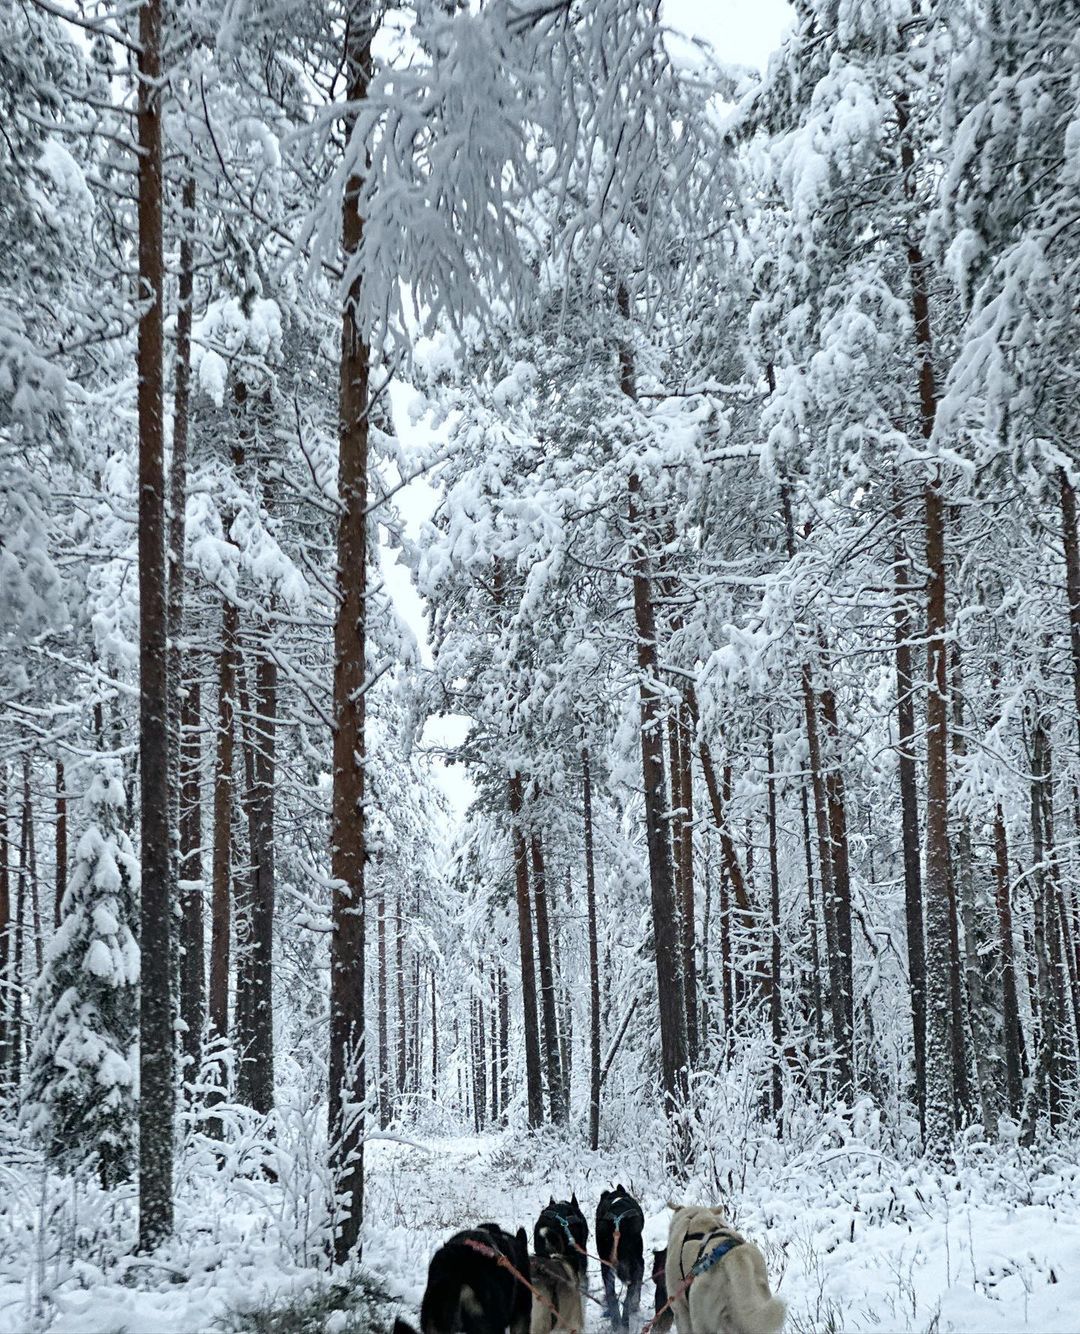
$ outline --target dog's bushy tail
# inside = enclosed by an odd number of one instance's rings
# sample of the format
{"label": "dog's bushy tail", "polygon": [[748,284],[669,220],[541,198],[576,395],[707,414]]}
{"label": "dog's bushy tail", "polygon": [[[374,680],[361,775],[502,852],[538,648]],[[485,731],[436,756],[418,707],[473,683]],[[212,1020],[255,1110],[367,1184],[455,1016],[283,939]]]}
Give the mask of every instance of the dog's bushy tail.
{"label": "dog's bushy tail", "polygon": [[777,1334],[782,1329],[786,1314],[786,1303],[778,1297],[771,1297],[752,1311],[746,1311],[741,1314],[741,1323],[743,1334]]}
{"label": "dog's bushy tail", "polygon": [[421,1311],[421,1326],[422,1334],[454,1334],[460,1326],[460,1313],[466,1297],[472,1297],[471,1291],[465,1287],[458,1289],[450,1284],[443,1283],[433,1288],[430,1284],[424,1295]]}

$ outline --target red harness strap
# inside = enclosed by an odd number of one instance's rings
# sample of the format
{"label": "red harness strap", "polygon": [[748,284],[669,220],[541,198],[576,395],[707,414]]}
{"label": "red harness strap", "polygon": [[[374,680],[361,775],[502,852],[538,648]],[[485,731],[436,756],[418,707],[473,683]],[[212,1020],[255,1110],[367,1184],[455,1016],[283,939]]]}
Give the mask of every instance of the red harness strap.
{"label": "red harness strap", "polygon": [[[555,1316],[557,1322],[559,1317],[559,1311],[530,1281],[526,1279],[505,1255],[494,1247],[488,1246],[472,1238],[463,1238],[466,1246],[487,1258],[495,1260],[498,1265],[508,1270],[518,1282],[525,1286],[540,1303],[548,1308]],[[571,1334],[579,1334],[576,1330]]]}

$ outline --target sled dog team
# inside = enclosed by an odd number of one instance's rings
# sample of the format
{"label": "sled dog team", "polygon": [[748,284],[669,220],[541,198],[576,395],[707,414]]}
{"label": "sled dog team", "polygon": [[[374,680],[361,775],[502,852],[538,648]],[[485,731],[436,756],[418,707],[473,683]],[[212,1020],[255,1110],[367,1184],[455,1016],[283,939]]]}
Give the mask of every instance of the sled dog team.
{"label": "sled dog team", "polygon": [[[644,1215],[639,1203],[620,1185],[602,1193],[595,1217],[595,1255],[588,1250],[589,1226],[574,1194],[569,1200],[549,1200],[535,1223],[531,1255],[524,1227],[511,1234],[492,1222],[454,1235],[435,1252],[430,1264],[420,1317],[422,1334],[550,1334],[554,1331],[583,1331],[589,1256],[600,1262],[604,1288],[604,1314],[613,1325],[627,1328],[638,1312],[644,1269],[643,1241]],[[762,1254],[756,1246],[734,1230],[717,1209],[668,1203],[673,1213],[666,1250],[653,1252],[655,1313],[644,1330],[664,1334],[674,1321],[678,1334],[776,1334],[784,1324],[785,1304],[772,1295]],[[416,1334],[400,1318],[395,1324],[395,1334]]]}

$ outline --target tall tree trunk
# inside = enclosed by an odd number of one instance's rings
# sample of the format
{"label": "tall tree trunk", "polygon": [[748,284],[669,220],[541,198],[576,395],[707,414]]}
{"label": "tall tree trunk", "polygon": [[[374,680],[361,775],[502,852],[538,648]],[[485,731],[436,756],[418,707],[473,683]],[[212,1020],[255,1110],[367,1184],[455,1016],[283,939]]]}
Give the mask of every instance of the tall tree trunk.
{"label": "tall tree trunk", "polygon": [[6,762],[0,760],[0,1096],[6,1091],[6,1080],[12,1053],[12,1004],[13,1000],[11,969],[12,921],[10,887],[10,867],[11,847],[9,837],[8,788],[8,770]]}
{"label": "tall tree trunk", "polygon": [[[180,756],[184,681],[183,658],[183,630],[186,575],[186,509],[188,482],[188,444],[190,403],[194,257],[193,250],[195,183],[193,175],[184,179],[181,195],[181,228],[174,378],[172,457],[168,480],[168,521],[166,563],[167,590],[166,612],[168,701],[167,709],[170,810],[170,902],[179,902],[181,797]],[[171,964],[175,971],[174,984],[182,991],[181,939],[173,929]]]}
{"label": "tall tree trunk", "polygon": [[894,513],[897,525],[894,550],[895,628],[895,660],[897,689],[898,753],[907,946],[916,1096],[921,1134],[926,1135],[926,977],[916,765],[914,679],[911,644],[914,631],[914,623],[908,598],[912,587],[912,576],[903,535],[903,506],[899,486],[894,485]]}
{"label": "tall tree trunk", "polygon": [[1017,984],[1011,887],[1008,865],[1008,844],[1003,810],[1000,802],[995,805],[993,833],[994,841],[995,906],[997,915],[1001,964],[1004,1043],[1006,1108],[1010,1117],[1016,1119],[1020,1114],[1023,1092],[1023,1082],[1026,1063]]}
{"label": "tall tree trunk", "polygon": [[[818,715],[818,703],[809,655],[800,666],[800,680],[807,748],[814,805],[823,924],[825,932],[826,959],[829,982],[829,1008],[834,1046],[837,1056],[837,1092],[842,1097],[851,1090],[852,1082],[848,1049],[845,1041],[846,1019],[843,1001],[845,995],[837,920],[833,910],[836,900],[833,831],[830,821],[830,800],[822,749]],[[780,486],[780,496],[785,526],[787,555],[793,560],[796,552],[794,519],[789,486]]]}
{"label": "tall tree trunk", "polygon": [[183,694],[181,716],[179,840],[178,888],[181,908],[180,1015],[184,1023],[183,1050],[185,1061],[185,1085],[197,1081],[202,1061],[202,1036],[206,1013],[204,926],[204,892],[201,815],[201,696],[199,680],[192,678],[187,683]]}
{"label": "tall tree trunk", "polygon": [[679,731],[679,781],[678,804],[680,808],[679,871],[682,935],[682,966],[686,1018],[688,1058],[692,1069],[696,1065],[699,1047],[698,1014],[698,994],[696,966],[693,812],[693,724],[689,702],[684,698],[679,701],[677,718]]}
{"label": "tall tree trunk", "polygon": [[1047,856],[1044,821],[1045,813],[1044,788],[1048,781],[1047,739],[1040,707],[1037,702],[1033,709],[1030,809],[1034,890],[1033,898],[1034,916],[1033,944],[1037,983],[1039,1035],[1035,1064],[1022,1115],[1021,1143],[1030,1146],[1034,1140],[1039,1108],[1046,1105],[1052,1125],[1057,1118],[1058,1107],[1057,1072],[1058,1042],[1055,999],[1053,993],[1048,937],[1053,921],[1046,864]]}
{"label": "tall tree trunk", "polygon": [[927,1142],[933,1153],[944,1154],[950,1145],[955,1128],[952,1027],[961,1017],[952,1013],[949,852],[948,829],[948,769],[945,574],[945,518],[939,478],[935,477],[925,489],[926,533],[926,562],[930,573],[927,610],[928,638],[926,880],[927,1048]]}
{"label": "tall tree trunk", "polygon": [[436,981],[434,967],[430,974],[431,1024],[431,1090],[433,1103],[437,1103],[438,1097],[438,1012],[436,996]]}
{"label": "tall tree trunk", "polygon": [[[331,957],[329,1091],[330,1167],[345,1208],[335,1236],[334,1257],[339,1264],[358,1251],[363,1211],[363,1109],[365,1101],[364,924],[364,872],[366,856],[365,771],[365,708],[368,524],[369,395],[370,349],[364,337],[358,306],[362,282],[354,273],[343,303],[339,395],[339,514],[337,540],[337,609],[334,634],[332,852],[333,895]],[[345,89],[349,105],[355,109],[366,97],[372,71],[371,44],[379,18],[367,3],[352,6],[345,30]],[[346,182],[342,206],[342,241],[347,271],[357,254],[363,230],[359,199],[363,179],[355,172]]]}
{"label": "tall tree trunk", "polygon": [[704,846],[703,886],[704,896],[701,941],[699,1041],[702,1054],[708,1051],[712,1025],[712,999],[711,957],[710,948],[712,921],[712,870],[709,843],[706,838]]}
{"label": "tall tree trunk", "polygon": [[490,1027],[488,1037],[490,1105],[490,1117],[493,1124],[498,1124],[502,1111],[500,1100],[500,1079],[498,1029],[498,970],[493,964],[490,973],[490,1002],[488,1009]]}
{"label": "tall tree trunk", "polygon": [[529,883],[528,851],[523,824],[523,784],[520,774],[513,774],[508,781],[508,803],[511,820],[514,857],[521,979],[524,1041],[525,1045],[528,1124],[531,1129],[537,1128],[543,1123],[543,1098],[535,963]]}
{"label": "tall tree trunk", "polygon": [[42,971],[44,947],[36,850],[37,844],[31,793],[31,762],[28,752],[24,754],[23,773],[23,795],[27,834],[26,844],[27,870],[29,888],[34,956],[35,978],[40,976]]}
{"label": "tall tree trunk", "polygon": [[1053,758],[1052,745],[1048,731],[1044,726],[1042,735],[1043,751],[1041,766],[1042,825],[1045,869],[1044,886],[1046,894],[1043,937],[1049,969],[1050,998],[1053,1007],[1055,1040],[1048,1075],[1048,1102],[1051,1130],[1060,1129],[1065,1095],[1065,1039],[1068,1023],[1067,1009],[1068,979],[1063,950],[1062,925],[1059,912],[1060,868],[1055,836]]}
{"label": "tall tree trunk", "polygon": [[406,1093],[407,1053],[406,997],[405,987],[404,920],[402,900],[400,890],[396,899],[395,941],[397,1022],[396,1043],[397,1057],[396,1080],[396,1088],[399,1109]]}
{"label": "tall tree trunk", "polygon": [[12,948],[12,1038],[11,1085],[17,1099],[20,1095],[23,1069],[24,1031],[24,963],[26,904],[28,884],[28,866],[30,835],[30,805],[24,788],[20,834],[20,854]]}
{"label": "tall tree trunk", "polygon": [[768,790],[768,830],[770,881],[771,972],[770,987],[770,1017],[772,1044],[772,1087],[771,1108],[778,1134],[782,1134],[783,1088],[782,1081],[783,1039],[782,1030],[781,984],[780,895],[776,784],[773,735],[771,718],[766,718],[766,730]]}
{"label": "tall tree trunk", "polygon": [[64,763],[58,759],[56,763],[56,812],[55,835],[55,866],[54,929],[60,926],[63,899],[67,886],[68,833],[67,828],[67,799]]}
{"label": "tall tree trunk", "polygon": [[569,965],[564,966],[560,958],[560,949],[566,949],[566,943],[560,932],[560,921],[568,921],[574,907],[570,865],[568,861],[565,868],[565,891],[564,912],[561,918],[552,921],[553,963],[556,977],[560,979],[559,996],[559,1018],[560,1066],[562,1082],[562,1100],[565,1111],[564,1120],[569,1113],[572,1089],[574,1041],[574,1010],[572,1002],[573,989],[568,978]]}
{"label": "tall tree trunk", "polygon": [[[998,1075],[992,1060],[993,1034],[989,1031],[991,1004],[983,983],[983,964],[978,947],[978,930],[975,897],[971,829],[967,815],[962,813],[959,818],[956,843],[955,887],[964,929],[964,977],[966,984],[968,1021],[978,1089],[981,1118],[985,1133],[990,1136],[996,1132]],[[953,752],[960,768],[966,756],[966,738],[964,732],[964,703],[960,646],[954,643],[952,651]]]}
{"label": "tall tree trunk", "polygon": [[276,738],[278,695],[278,668],[267,646],[261,645],[256,659],[251,730],[253,754],[251,853],[253,864],[251,892],[249,952],[251,1020],[249,1080],[250,1105],[263,1115],[271,1112],[274,1102],[273,924],[276,900],[275,821],[276,767]]}
{"label": "tall tree trunk", "polygon": [[838,1047],[838,1091],[841,1097],[853,1098],[855,1085],[853,954],[850,870],[845,787],[842,763],[842,752],[835,695],[831,682],[831,671],[823,636],[819,636],[822,647],[822,667],[825,683],[820,692],[821,711],[831,751],[825,778],[831,858],[831,900],[828,905],[827,925],[832,922],[836,943],[836,972],[841,992],[838,1009],[841,1022]]}
{"label": "tall tree trunk", "polygon": [[163,293],[165,272],[163,251],[162,56],[163,0],[145,0],[139,11],[137,138],[139,146],[137,169],[138,258],[141,313],[137,347],[139,470],[138,543],[140,698],[141,865],[140,946],[142,960],[164,961],[164,966],[142,968],[140,991],[139,1246],[146,1251],[154,1248],[173,1230],[173,1171],[174,1053],[171,949],[173,903],[171,889],[167,642],[164,444],[163,437]]}
{"label": "tall tree trunk", "polygon": [[731,911],[728,870],[722,862],[720,870],[719,903],[720,921],[721,987],[722,1011],[726,1054],[730,1059],[734,1046],[734,1025],[735,1019],[733,973],[733,954],[731,936]]}
{"label": "tall tree trunk", "polygon": [[589,748],[582,749],[582,779],[584,822],[584,841],[586,884],[589,969],[590,1045],[589,1146],[594,1151],[598,1150],[600,1107],[600,1072],[601,1050],[599,962],[594,849],[591,766]]}
{"label": "tall tree trunk", "polygon": [[232,910],[232,824],[234,789],[235,709],[239,652],[238,637],[239,627],[237,605],[226,597],[222,606],[221,643],[218,662],[218,702],[216,756],[213,801],[213,827],[209,1017],[212,1034],[222,1041],[229,1037],[229,1003],[230,941]]}
{"label": "tall tree trunk", "polygon": [[[713,819],[720,838],[722,865],[727,881],[722,881],[734,897],[739,922],[749,941],[754,941],[758,926],[744,872],[727,815],[727,808],[730,802],[731,766],[725,766],[722,789],[718,782],[710,748],[702,736],[699,742],[698,751]],[[769,973],[767,964],[761,963],[755,967],[755,987],[763,1004],[768,996]],[[699,732],[699,715],[696,694],[691,686],[685,691],[691,729]],[[726,983],[730,984],[734,957],[727,957],[724,966]],[[731,940],[730,904],[724,911],[722,930],[725,922]],[[727,903],[726,887],[723,900]]]}
{"label": "tall tree trunk", "polygon": [[386,1129],[391,1119],[390,1067],[388,1032],[388,981],[386,919],[386,895],[384,889],[379,892],[377,915],[377,983],[376,996],[378,1043],[378,1112],[380,1129]]}
{"label": "tall tree trunk", "polygon": [[[961,1018],[951,1013],[948,807],[947,628],[945,547],[946,525],[940,464],[935,466],[924,487],[925,561],[929,573],[927,593],[927,656],[926,757],[927,775],[925,931],[927,985],[926,1088],[927,1144],[939,1156],[947,1151],[955,1129],[952,1036],[952,1024]],[[926,260],[913,227],[905,244],[913,320],[921,437],[930,443],[936,419],[937,401]],[[909,103],[905,92],[895,100],[905,193],[913,204],[917,203],[914,149],[909,131]]]}
{"label": "tall tree trunk", "polygon": [[500,966],[499,973],[499,1028],[500,1064],[502,1075],[500,1092],[503,1109],[508,1107],[510,1096],[509,1002],[509,980],[506,970]]}
{"label": "tall tree trunk", "polygon": [[542,841],[538,833],[532,832],[530,839],[536,921],[536,932],[541,994],[542,1050],[547,1079],[550,1113],[553,1123],[559,1124],[565,1119],[560,1058],[547,886]]}
{"label": "tall tree trunk", "polygon": [[814,1021],[814,1032],[819,1051],[824,1045],[824,1016],[821,987],[821,964],[819,940],[817,904],[807,788],[804,781],[800,786],[800,808],[805,862],[811,954],[811,975],[810,982]]}
{"label": "tall tree trunk", "polygon": [[486,1078],[486,1066],[484,1048],[485,1019],[482,997],[478,994],[473,1000],[474,1020],[474,1064],[476,1085],[475,1094],[476,1118],[479,1131],[486,1126],[487,1097]]}
{"label": "tall tree trunk", "polygon": [[1077,511],[1075,491],[1065,468],[1059,468],[1058,472],[1063,541],[1066,565],[1066,585],[1075,712],[1077,729],[1080,734],[1080,539],[1077,528]]}
{"label": "tall tree trunk", "polygon": [[[687,1067],[685,1011],[681,984],[680,951],[670,849],[664,817],[665,795],[661,696],[659,692],[656,620],[639,476],[629,477],[628,517],[631,539],[631,567],[639,681],[640,738],[659,1017],[662,1074],[665,1112],[670,1116],[683,1104],[687,1094]],[[622,342],[619,352],[621,393],[634,402],[637,396],[633,355],[629,342]],[[625,287],[619,287],[618,312],[629,326],[629,298]]]}

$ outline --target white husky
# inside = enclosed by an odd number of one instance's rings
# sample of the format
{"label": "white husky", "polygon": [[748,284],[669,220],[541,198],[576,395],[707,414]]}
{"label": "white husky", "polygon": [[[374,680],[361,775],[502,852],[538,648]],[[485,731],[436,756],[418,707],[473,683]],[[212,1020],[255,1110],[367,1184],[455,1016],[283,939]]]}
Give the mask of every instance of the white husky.
{"label": "white husky", "polygon": [[[671,1221],[666,1260],[666,1281],[668,1294],[680,1294],[671,1302],[678,1334],[776,1334],[783,1326],[786,1308],[784,1302],[772,1295],[762,1254],[757,1247],[734,1231],[719,1211],[698,1206],[684,1206],[668,1202],[675,1212]],[[700,1269],[687,1289],[685,1283],[697,1265]]]}

